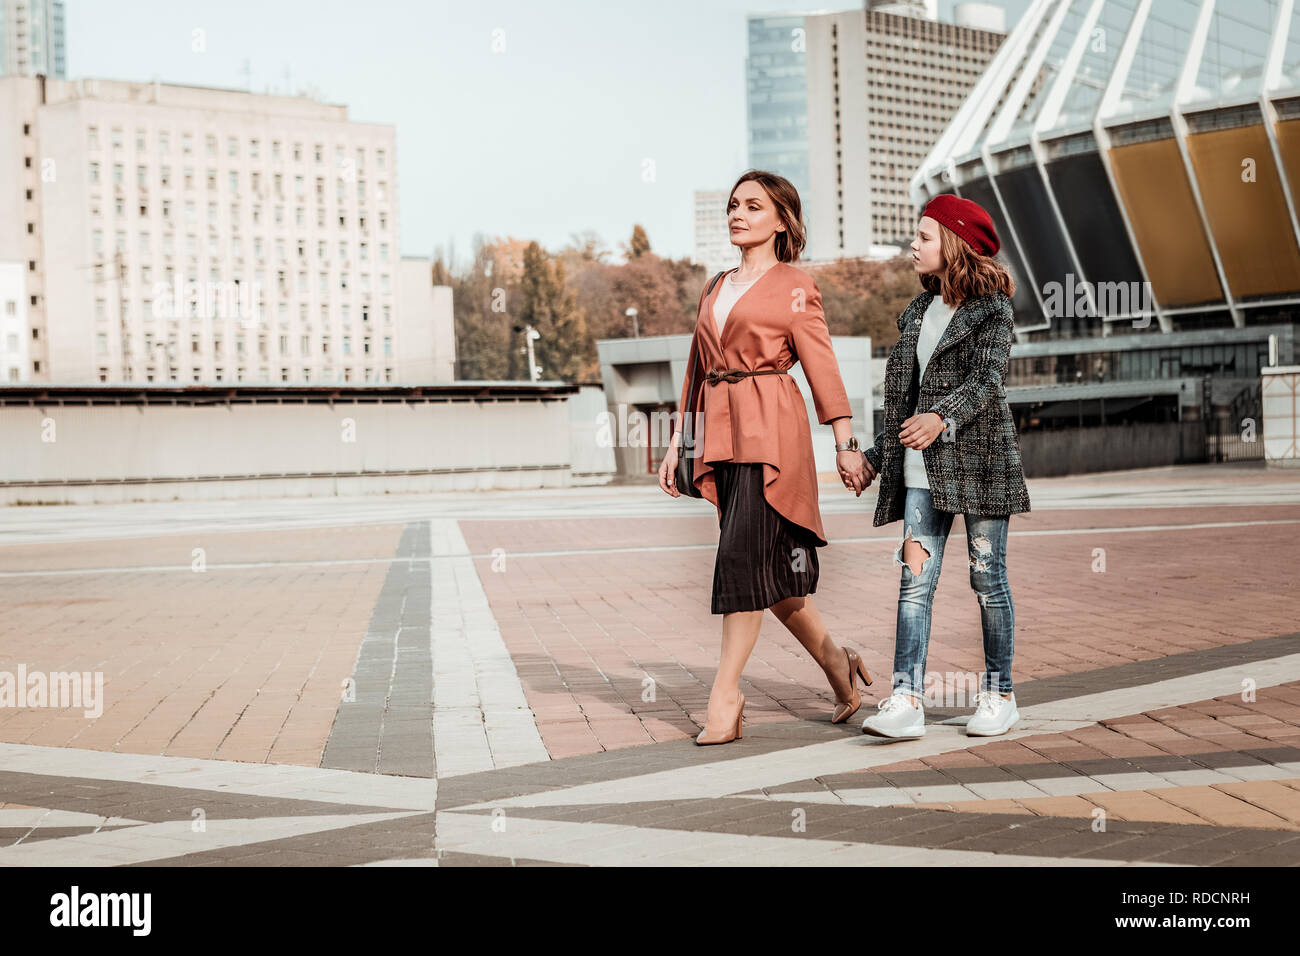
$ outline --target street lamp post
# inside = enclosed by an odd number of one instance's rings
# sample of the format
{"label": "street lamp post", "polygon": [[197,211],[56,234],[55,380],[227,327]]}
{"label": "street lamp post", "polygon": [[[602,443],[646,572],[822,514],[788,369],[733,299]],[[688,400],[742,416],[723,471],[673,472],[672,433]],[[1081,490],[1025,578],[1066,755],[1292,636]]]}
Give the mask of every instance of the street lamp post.
{"label": "street lamp post", "polygon": [[533,326],[529,325],[525,331],[529,367],[530,381],[536,382],[540,379],[541,367],[536,364],[534,349],[534,342],[540,338],[540,334]]}

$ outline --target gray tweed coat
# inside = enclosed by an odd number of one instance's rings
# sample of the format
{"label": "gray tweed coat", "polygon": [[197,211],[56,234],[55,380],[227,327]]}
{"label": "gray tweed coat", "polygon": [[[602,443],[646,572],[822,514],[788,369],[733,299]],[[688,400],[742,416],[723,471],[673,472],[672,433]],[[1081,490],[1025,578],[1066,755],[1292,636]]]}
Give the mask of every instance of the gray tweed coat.
{"label": "gray tweed coat", "polygon": [[1004,379],[1013,338],[1013,312],[1010,299],[1001,292],[969,298],[957,308],[928,363],[923,381],[918,382],[917,341],[923,317],[935,294],[925,290],[911,301],[897,321],[901,334],[889,355],[885,368],[883,428],[864,454],[878,473],[879,489],[874,525],[879,526],[902,518],[906,492],[903,476],[904,447],[898,439],[901,422],[912,415],[914,406],[943,416],[948,428],[922,451],[934,507],[947,512],[980,515],[1007,515],[1031,510],[1023,473],[1015,424],[1005,398]]}

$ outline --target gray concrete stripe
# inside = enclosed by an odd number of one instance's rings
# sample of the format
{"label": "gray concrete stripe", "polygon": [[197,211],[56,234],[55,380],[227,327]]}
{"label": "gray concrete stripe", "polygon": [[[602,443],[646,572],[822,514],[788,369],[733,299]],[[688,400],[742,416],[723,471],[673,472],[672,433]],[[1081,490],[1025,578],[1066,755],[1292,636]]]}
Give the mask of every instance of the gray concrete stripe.
{"label": "gray concrete stripe", "polygon": [[[893,741],[876,738],[846,739],[671,770],[650,770],[637,775],[508,798],[499,803],[520,806],[590,803],[634,802],[664,796],[679,799],[724,796],[807,778],[810,766],[826,774],[863,770],[951,751],[966,750],[1033,734],[1066,732],[1093,724],[1097,719],[1138,713],[1144,710],[1177,706],[1240,691],[1242,676],[1247,673],[1259,688],[1300,680],[1300,654],[1156,682],[1143,686],[1111,690],[1021,708],[1022,719],[1009,733],[996,737],[967,737],[962,729],[951,723],[930,724],[923,738]],[[744,740],[726,746],[745,751]]]}
{"label": "gray concrete stripe", "polygon": [[436,777],[432,722],[433,670],[431,642],[431,590],[427,562],[431,550],[428,522],[413,522],[405,528],[375,606],[353,670],[351,692],[342,698],[320,764],[325,768],[427,777]]}
{"label": "gray concrete stripe", "polygon": [[[698,748],[688,740],[649,744],[616,752],[585,755],[516,769],[503,776],[501,770],[455,777],[441,781],[439,806],[448,809],[488,800],[527,795],[561,787],[609,781],[632,775],[714,763],[846,738],[861,740],[857,718],[839,726],[822,721],[787,721],[747,726],[743,741],[721,747]],[[1156,680],[1195,675],[1227,665],[1248,663],[1300,652],[1300,632],[1182,653],[1090,671],[1017,683],[1017,704],[1023,707],[1083,696],[1096,691],[1138,687]],[[965,716],[970,712],[947,708],[933,708],[926,711],[927,726]],[[802,778],[799,789],[807,789]]]}
{"label": "gray concrete stripe", "polygon": [[1106,690],[1130,688],[1234,666],[1270,660],[1300,653],[1300,631],[1286,634],[1177,653],[1155,658],[1075,673],[1049,677],[1017,684],[1015,691],[1018,707],[1041,704]]}
{"label": "gray concrete stripe", "polygon": [[[890,841],[874,842],[861,839],[860,820],[821,821],[818,816],[825,807],[807,813],[810,824],[806,833],[794,833],[790,813],[783,812],[755,820],[750,807],[732,801],[708,801],[711,810],[683,819],[684,829],[654,826],[641,822],[630,824],[608,819],[601,822],[576,822],[511,814],[496,822],[490,816],[445,811],[438,814],[439,847],[460,852],[494,855],[514,854],[541,859],[597,866],[660,865],[710,865],[779,866],[787,865],[994,866],[1124,866],[1128,858],[1115,855],[1080,856],[1082,849],[1096,850],[1111,842],[1129,842],[1106,834],[1059,856],[1026,852],[1000,847],[995,851],[952,846],[991,829],[987,820],[933,820],[932,830],[945,829],[944,837],[918,841],[898,838],[896,820]],[[1058,831],[1049,835],[1059,838],[1079,835]],[[1026,850],[1033,850],[1034,843],[1022,837]],[[958,816],[932,812],[934,818]],[[726,814],[728,822],[713,819]]]}
{"label": "gray concrete stripe", "polygon": [[158,861],[201,850],[243,846],[290,835],[314,834],[369,822],[388,821],[408,816],[410,812],[386,812],[375,814],[316,815],[241,819],[208,819],[202,829],[195,829],[189,818],[147,824],[0,848],[0,867],[21,866],[116,866]]}
{"label": "gray concrete stripe", "polygon": [[56,840],[71,836],[78,836],[90,833],[123,829],[122,825],[99,827],[44,826],[37,828],[21,828],[0,826],[0,848],[26,843],[48,840]]}
{"label": "gray concrete stripe", "polygon": [[173,866],[220,865],[224,866],[279,865],[280,858],[324,866],[358,866],[394,860],[429,861],[436,856],[435,835],[435,819],[433,813],[417,813],[390,817],[377,817],[372,820],[358,819],[355,825],[338,827],[325,832],[319,831],[290,834],[224,847],[201,848],[167,859],[164,865]]}
{"label": "gray concrete stripe", "polygon": [[[95,797],[126,791],[131,784],[191,790],[210,801],[236,794],[259,798],[268,806],[272,800],[309,801],[332,805],[337,808],[433,810],[438,787],[435,779],[374,774],[279,764],[257,764],[196,758],[130,754],[61,747],[0,743],[0,766],[5,774],[25,774],[40,778],[46,796],[26,802],[37,807],[66,795],[51,778],[107,782]],[[59,808],[94,811],[96,807],[56,803]],[[131,802],[129,812],[143,819],[144,807]],[[164,808],[173,801],[166,795],[158,800]],[[309,811],[293,808],[297,815]]]}
{"label": "gray concrete stripe", "polygon": [[1188,785],[1188,773],[1204,773],[1206,782],[1219,783],[1300,777],[1300,749],[1287,746],[1269,746],[1264,742],[1260,749],[1152,756],[1075,760],[934,769],[827,774],[743,794],[785,798],[789,795],[821,792],[842,796],[850,791],[865,798],[874,791],[898,793],[904,802],[913,791],[944,786],[962,787],[969,791],[965,796],[958,794],[954,799],[995,799],[1043,796],[1049,793],[1034,786],[1034,780],[1078,780],[1080,785],[1094,784],[1081,792],[1142,789]]}
{"label": "gray concrete stripe", "polygon": [[1160,670],[1160,679],[1123,686],[1106,686],[1073,696],[1031,703],[1016,702],[1023,719],[1074,720],[1094,721],[1174,707],[1205,700],[1242,694],[1246,688],[1261,689],[1300,680],[1300,651],[1268,658],[1250,660],[1235,656],[1224,662],[1223,648],[1213,648],[1218,654],[1208,654],[1201,659],[1203,666],[1188,673],[1175,674]]}
{"label": "gray concrete stripe", "polygon": [[[95,779],[87,776],[14,772],[0,770],[0,794],[5,802],[40,808],[36,810],[10,812],[36,815],[57,825],[66,825],[68,820],[98,818],[106,825],[162,822],[178,819],[191,819],[194,810],[201,809],[206,818],[216,819],[246,817],[333,815],[345,812],[358,814],[380,812],[393,808],[360,802],[352,803],[231,790],[214,783],[212,790],[184,784]],[[9,821],[0,820],[0,826],[13,826]]]}
{"label": "gray concrete stripe", "polygon": [[790,720],[746,726],[742,746],[698,747],[689,739],[650,744],[559,759],[546,763],[446,778],[439,781],[439,807],[445,809],[501,798],[524,795],[577,784],[597,783],[657,770],[668,770],[740,759],[804,746],[810,743],[861,738],[858,726],[834,725],[824,722]]}
{"label": "gray concrete stripe", "polygon": [[[499,836],[520,831],[523,820],[544,821],[569,827],[626,828],[631,832],[672,830],[698,836],[725,833],[744,838],[780,836],[945,853],[960,851],[1005,855],[1001,862],[1024,857],[1026,865],[1097,861],[1191,865],[1294,863],[1300,856],[1300,831],[1136,821],[1109,820],[1104,831],[1092,831],[1092,819],[1000,813],[956,812],[906,806],[841,805],[787,798],[746,806],[735,797],[720,799],[504,809],[504,817],[497,820]],[[482,829],[490,829],[493,818],[487,810],[439,812],[440,837],[444,830],[443,817],[480,815]],[[497,853],[519,848],[509,840],[498,839]],[[792,833],[796,812],[804,831]],[[635,836],[624,837],[624,846],[635,846]]]}

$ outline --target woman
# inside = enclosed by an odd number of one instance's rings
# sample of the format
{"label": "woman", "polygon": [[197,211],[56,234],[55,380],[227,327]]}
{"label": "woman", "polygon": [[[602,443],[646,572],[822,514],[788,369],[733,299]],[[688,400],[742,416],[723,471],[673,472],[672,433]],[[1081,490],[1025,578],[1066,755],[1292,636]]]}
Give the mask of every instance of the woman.
{"label": "woman", "polygon": [[870,480],[882,478],[873,524],[878,526],[904,517],[904,537],[893,557],[901,572],[892,693],[861,726],[864,733],[893,738],[912,738],[924,735],[923,689],[933,598],[954,513],[963,513],[967,540],[970,582],[979,602],[985,659],[975,713],[965,727],[968,735],[992,736],[1004,733],[1019,720],[1011,677],[1015,612],[1006,572],[1005,554],[1009,515],[1031,510],[1013,421],[1002,385],[1013,337],[1012,278],[992,257],[1001,246],[988,212],[970,200],[942,194],[926,205],[911,246],[913,267],[924,289],[906,308],[897,323],[901,334],[887,359],[884,389],[884,427],[865,454]]}
{"label": "woman", "polygon": [[[855,677],[872,682],[856,653],[833,643],[811,599],[819,576],[816,548],[827,545],[818,508],[817,478],[806,405],[799,388],[786,371],[799,360],[811,388],[819,422],[833,424],[840,476],[859,495],[866,484],[864,463],[851,427],[851,411],[832,348],[816,282],[794,264],[806,243],[799,196],[787,179],[771,173],[749,170],[735,184],[726,206],[732,243],[741,250],[741,264],[701,297],[679,409],[690,407],[690,366],[698,354],[701,369],[710,370],[694,404],[702,423],[695,438],[703,446],[694,463],[694,485],[719,510],[720,536],[713,579],[712,612],[723,615],[721,655],[699,744],[721,744],[740,737],[744,702],[738,682],[759,633],[764,609],[770,608],[824,670],[837,702],[831,722],[845,722],[861,705]],[[658,477],[661,489],[675,498],[682,494],[673,484],[681,438],[680,415]]]}

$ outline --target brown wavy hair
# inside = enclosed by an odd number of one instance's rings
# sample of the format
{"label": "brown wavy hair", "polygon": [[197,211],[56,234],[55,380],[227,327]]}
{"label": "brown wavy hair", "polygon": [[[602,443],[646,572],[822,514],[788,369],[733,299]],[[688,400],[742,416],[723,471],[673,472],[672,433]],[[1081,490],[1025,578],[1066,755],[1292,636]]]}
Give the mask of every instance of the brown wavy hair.
{"label": "brown wavy hair", "polygon": [[938,223],[942,266],[942,272],[925,274],[920,277],[923,289],[940,295],[946,305],[956,305],[969,297],[1001,292],[1010,297],[1014,294],[1015,282],[1005,266],[995,258],[978,253],[963,239],[941,223]]}
{"label": "brown wavy hair", "polygon": [[796,262],[806,245],[806,231],[802,218],[800,197],[794,185],[784,177],[768,171],[749,169],[740,176],[730,191],[724,210],[726,212],[737,188],[744,182],[751,181],[757,182],[765,191],[774,204],[778,215],[785,227],[785,231],[774,233],[774,252],[779,262]]}

